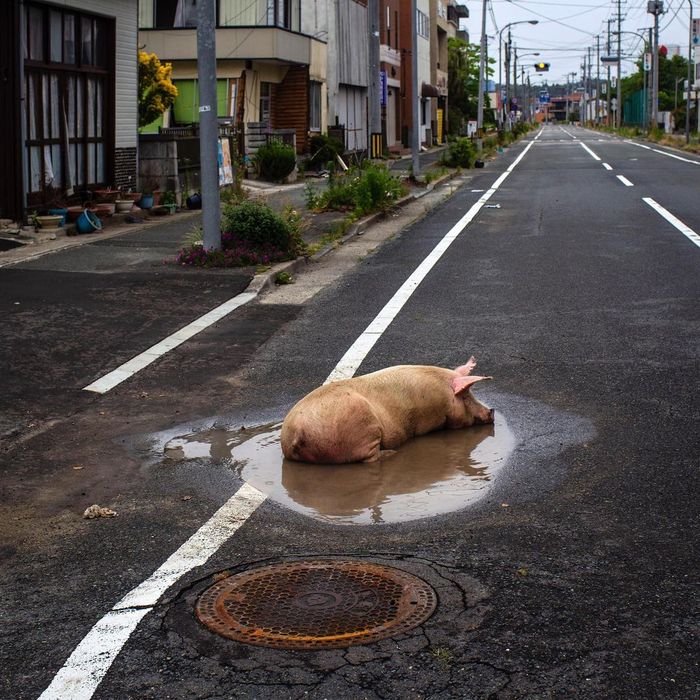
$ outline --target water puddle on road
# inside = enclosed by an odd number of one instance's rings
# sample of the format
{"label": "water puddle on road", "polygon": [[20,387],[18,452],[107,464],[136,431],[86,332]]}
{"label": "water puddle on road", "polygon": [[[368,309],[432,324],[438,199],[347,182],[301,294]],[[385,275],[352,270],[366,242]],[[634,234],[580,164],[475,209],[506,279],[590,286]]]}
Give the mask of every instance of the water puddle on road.
{"label": "water puddle on road", "polygon": [[206,458],[230,461],[232,467],[240,477],[282,505],[315,518],[337,523],[354,524],[392,523],[417,519],[458,510],[482,498],[498,472],[514,449],[516,442],[503,417],[497,413],[495,425],[477,426],[465,429],[439,431],[412,440],[378,462],[338,465],[318,465],[291,461],[283,457],[279,440],[281,423],[237,431],[214,429],[173,439],[165,447],[165,457],[175,460]]}

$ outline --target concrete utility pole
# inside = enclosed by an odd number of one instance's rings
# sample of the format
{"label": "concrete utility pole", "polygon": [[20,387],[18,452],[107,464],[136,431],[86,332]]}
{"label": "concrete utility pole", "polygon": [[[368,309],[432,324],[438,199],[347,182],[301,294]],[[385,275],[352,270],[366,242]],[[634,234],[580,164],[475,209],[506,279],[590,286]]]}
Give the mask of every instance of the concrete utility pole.
{"label": "concrete utility pole", "polygon": [[198,10],[197,35],[197,62],[199,93],[200,184],[201,184],[203,232],[203,245],[205,249],[219,250],[221,246],[219,187],[218,166],[218,129],[216,83],[216,45],[215,38],[216,16],[216,0],[200,0]]}
{"label": "concrete utility pole", "polygon": [[600,85],[601,87],[600,78],[600,38],[599,34],[596,38],[596,88],[595,111],[595,117],[594,124],[598,125],[600,117]]}
{"label": "concrete utility pole", "polygon": [[508,40],[506,45],[505,68],[505,76],[506,80],[505,89],[505,95],[502,101],[502,108],[500,111],[503,115],[499,124],[503,128],[503,119],[505,116],[505,126],[507,131],[509,127],[509,97],[510,63],[511,38],[510,27],[519,24],[528,24],[535,25],[539,23],[539,20],[521,20],[523,21],[512,22],[507,24],[500,30],[499,35],[499,91],[502,87],[501,70],[501,54],[502,34],[508,28]]}
{"label": "concrete utility pole", "polygon": [[688,56],[687,85],[686,107],[685,128],[685,141],[688,145],[690,138],[690,95],[693,82],[692,77],[692,72],[691,68],[694,64],[693,57],[693,5],[691,0],[688,0],[690,9],[689,14],[689,45]]}
{"label": "concrete utility pole", "polygon": [[617,45],[617,90],[616,103],[615,124],[616,128],[620,129],[621,123],[622,106],[621,101],[621,20],[621,0],[617,0],[617,20],[618,24]]}
{"label": "concrete utility pole", "polygon": [[659,17],[663,12],[663,2],[660,0],[651,0],[648,4],[648,12],[654,15],[654,27],[652,63],[652,69],[653,73],[652,78],[652,118],[651,129],[658,128],[658,104],[659,84],[658,80],[659,62],[658,58],[659,44]]}
{"label": "concrete utility pole", "polygon": [[411,24],[412,40],[412,63],[413,101],[412,110],[413,126],[411,138],[412,148],[412,159],[413,177],[420,175],[420,101],[418,71],[418,48],[417,15],[417,0],[412,0],[411,4],[412,16]]}
{"label": "concrete utility pole", "polygon": [[381,121],[381,90],[379,82],[380,50],[379,21],[379,0],[368,0],[369,50],[368,103],[368,115],[370,138],[370,157],[376,158],[382,155],[383,145]]}
{"label": "concrete utility pole", "polygon": [[506,45],[505,64],[505,75],[506,79],[505,98],[505,123],[506,131],[510,131],[510,64],[511,42],[511,32],[509,26],[508,33],[508,40]]}
{"label": "concrete utility pole", "polygon": [[481,36],[480,55],[479,86],[477,120],[477,140],[479,151],[483,142],[481,142],[483,127],[484,98],[485,86],[485,67],[486,45],[487,41],[486,34],[486,22],[487,0],[482,0],[482,15]]}

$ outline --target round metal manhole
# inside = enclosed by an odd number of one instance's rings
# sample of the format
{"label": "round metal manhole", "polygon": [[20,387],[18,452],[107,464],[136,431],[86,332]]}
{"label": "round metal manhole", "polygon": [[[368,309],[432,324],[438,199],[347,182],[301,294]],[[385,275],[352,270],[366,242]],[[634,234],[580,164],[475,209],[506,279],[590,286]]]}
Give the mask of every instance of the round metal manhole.
{"label": "round metal manhole", "polygon": [[437,594],[426,582],[401,570],[379,564],[348,560],[312,560],[282,563],[246,571],[223,579],[204,591],[198,600],[195,608],[198,619],[213,632],[236,641],[270,647],[293,649],[337,648],[370,643],[408,631],[424,622],[434,611],[437,604]]}

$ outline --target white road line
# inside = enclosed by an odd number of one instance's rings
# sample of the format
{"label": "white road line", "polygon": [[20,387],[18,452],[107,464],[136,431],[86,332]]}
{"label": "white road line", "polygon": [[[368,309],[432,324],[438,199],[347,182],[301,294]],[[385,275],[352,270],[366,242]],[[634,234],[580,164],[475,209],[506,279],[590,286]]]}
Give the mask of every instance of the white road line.
{"label": "white road line", "polygon": [[663,207],[656,202],[652,198],[646,197],[642,199],[658,213],[684,235],[697,246],[700,247],[700,236],[689,227]]}
{"label": "white road line", "polygon": [[602,165],[605,169],[609,171],[613,170],[612,166],[611,166],[607,163],[603,162]]}
{"label": "white road line", "polygon": [[581,147],[585,150],[597,161],[601,161],[602,159],[590,149],[587,145],[582,142],[580,142]]}
{"label": "white road line", "polygon": [[252,300],[257,296],[257,292],[244,292],[230,299],[143,352],[87,386],[83,390],[99,393],[105,393],[135,374],[190,338],[209,327],[236,309]]}
{"label": "white road line", "polygon": [[325,382],[333,381],[353,376],[366,356],[428,273],[463,230],[474,218],[485,204],[526,154],[534,143],[534,139],[525,148],[515,161],[510,166],[450,230],[409,277],[344,355]]}
{"label": "white road line", "polygon": [[[266,499],[264,494],[246,483],[195,533],[147,579],[129,592],[93,627],[78,645],[38,700],[90,700],[123,646],[143,618],[153,607],[162,595],[184,575],[193,569],[204,564],[247,520]],[[517,165],[534,143],[532,140],[506,171],[498,177],[492,186],[449,231],[379,313],[339,362],[324,383],[352,376],[362,361],[423,279],[449,246],[472,220]]]}
{"label": "white road line", "polygon": [[625,186],[630,187],[634,186],[634,184],[622,175],[618,175],[616,176]]}
{"label": "white road line", "polygon": [[78,645],[38,700],[89,700],[92,696],[125,643],[143,618],[154,606],[162,594],[182,576],[196,567],[201,566],[218,550],[266,499],[265,495],[246,483],[195,533],[147,579],[131,591],[96,624]]}
{"label": "white road line", "polygon": [[572,139],[577,141],[577,137],[566,130],[562,127],[559,127],[564,133]]}
{"label": "white road line", "polygon": [[700,161],[687,158],[681,156],[648,146],[643,144],[637,143],[631,140],[625,140],[624,142],[638,147],[658,153],[665,156],[696,165],[700,165]]}

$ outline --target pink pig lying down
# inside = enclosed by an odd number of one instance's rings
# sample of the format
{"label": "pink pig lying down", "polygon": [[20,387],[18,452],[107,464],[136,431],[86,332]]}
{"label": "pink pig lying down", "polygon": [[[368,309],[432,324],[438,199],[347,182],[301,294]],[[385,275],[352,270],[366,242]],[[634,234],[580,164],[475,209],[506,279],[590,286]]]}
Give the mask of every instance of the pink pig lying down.
{"label": "pink pig lying down", "polygon": [[381,450],[395,449],[411,438],[444,428],[454,429],[494,422],[494,412],[475,399],[470,390],[472,384],[492,377],[470,376],[477,363],[472,356],[468,363],[453,370],[432,366],[404,365],[391,367],[362,376],[336,381],[317,388],[298,402],[286,416],[281,429],[281,445],[285,457],[292,460],[314,463],[329,464],[377,461]]}

